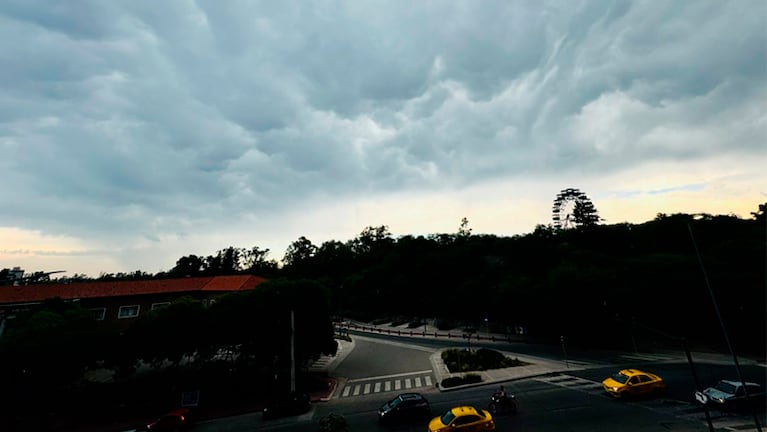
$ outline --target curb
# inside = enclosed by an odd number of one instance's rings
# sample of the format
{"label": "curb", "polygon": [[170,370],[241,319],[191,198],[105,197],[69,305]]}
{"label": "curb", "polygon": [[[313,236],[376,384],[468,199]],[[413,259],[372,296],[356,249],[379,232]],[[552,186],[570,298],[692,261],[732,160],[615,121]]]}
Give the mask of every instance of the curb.
{"label": "curb", "polygon": [[338,387],[338,380],[334,378],[330,377],[329,380],[330,380],[328,392],[326,395],[315,398],[311,400],[311,403],[326,402],[332,399],[335,392]]}

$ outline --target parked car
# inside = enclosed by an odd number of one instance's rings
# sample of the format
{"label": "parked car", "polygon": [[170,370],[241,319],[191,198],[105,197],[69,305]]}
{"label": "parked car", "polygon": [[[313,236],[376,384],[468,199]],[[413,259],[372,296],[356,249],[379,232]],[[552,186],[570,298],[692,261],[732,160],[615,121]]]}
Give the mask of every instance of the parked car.
{"label": "parked car", "polygon": [[603,388],[609,394],[614,397],[619,398],[642,396],[660,393],[665,390],[665,384],[662,378],[655,374],[635,369],[623,369],[602,381]]}
{"label": "parked car", "polygon": [[422,395],[418,393],[404,393],[396,396],[396,397],[385,403],[379,408],[378,414],[379,422],[389,425],[390,424],[407,423],[422,420],[428,420],[431,416],[431,409],[428,400]]}
{"label": "parked car", "polygon": [[495,431],[496,427],[492,416],[488,411],[470,406],[458,406],[450,409],[442,416],[433,418],[428,425],[429,432],[441,432],[454,431],[459,432],[464,431],[468,432],[483,431]]}
{"label": "parked car", "polygon": [[311,409],[311,403],[309,395],[305,393],[292,392],[284,396],[272,401],[262,410],[262,420],[268,420],[281,417],[294,416],[306,413]]}
{"label": "parked car", "polygon": [[145,427],[145,431],[156,432],[179,432],[187,429],[190,424],[189,419],[190,410],[186,408],[177,408],[164,414],[155,420],[149,423]]}
{"label": "parked car", "polygon": [[[750,409],[749,401],[752,407],[764,410],[766,401],[764,389],[759,384],[751,382],[746,382],[745,390],[741,381],[737,380],[720,380],[715,386],[707,388],[701,392],[696,393],[697,400],[717,409],[724,411],[730,410],[734,411]],[[746,390],[748,394],[748,399],[746,396]]]}

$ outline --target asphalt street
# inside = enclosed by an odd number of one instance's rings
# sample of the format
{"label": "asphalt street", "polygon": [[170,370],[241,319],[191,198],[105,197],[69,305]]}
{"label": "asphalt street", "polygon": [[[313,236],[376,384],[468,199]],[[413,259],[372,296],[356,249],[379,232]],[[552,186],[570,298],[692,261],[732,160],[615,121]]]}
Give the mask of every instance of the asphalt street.
{"label": "asphalt street", "polygon": [[[495,343],[492,348],[505,350],[519,348],[517,354],[540,360],[549,372],[497,378],[521,401],[519,415],[497,417],[498,430],[573,431],[620,431],[637,432],[666,430],[671,431],[708,431],[702,409],[692,401],[695,385],[684,355],[676,353],[590,353],[586,356],[568,353],[570,357],[566,361],[558,351],[549,347],[536,351],[536,345]],[[319,418],[332,412],[344,414],[352,431],[424,431],[425,424],[406,425],[398,428],[384,428],[377,424],[376,413],[380,405],[402,391],[417,391],[426,395],[431,402],[433,414],[437,415],[458,404],[469,404],[485,407],[497,382],[443,392],[435,384],[437,374],[429,360],[445,346],[465,346],[465,341],[441,341],[394,338],[378,335],[353,336],[354,342],[336,364],[330,363],[332,372],[339,380],[339,385],[328,402],[314,404],[312,411],[299,417],[263,422],[258,413],[218,420],[196,426],[193,431],[242,431],[263,430],[286,431],[316,431]],[[635,401],[617,401],[606,395],[600,384],[601,380],[618,369],[629,366],[653,371],[664,377],[669,388],[664,397]],[[736,372],[726,356],[697,355],[695,366],[703,386],[711,385],[720,378],[733,376]],[[711,413],[716,432],[733,431],[748,432],[757,430],[751,416],[739,414]],[[767,386],[767,370],[761,363],[749,361],[743,367],[744,378],[762,383]],[[427,375],[433,377],[429,386],[426,380]],[[759,420],[765,424],[763,412]]]}

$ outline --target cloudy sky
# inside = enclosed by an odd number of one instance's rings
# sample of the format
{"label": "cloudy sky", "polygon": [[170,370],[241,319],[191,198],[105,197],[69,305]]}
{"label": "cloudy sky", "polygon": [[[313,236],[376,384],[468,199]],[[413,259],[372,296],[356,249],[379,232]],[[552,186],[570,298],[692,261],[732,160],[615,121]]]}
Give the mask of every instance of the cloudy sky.
{"label": "cloudy sky", "polygon": [[7,0],[0,3],[0,198],[0,268],[20,266],[29,272],[59,270],[96,276],[103,272],[168,271],[182,255],[209,255],[228,246],[269,249],[271,258],[280,260],[289,244],[304,235],[316,245],[328,240],[349,241],[368,226],[387,225],[394,236],[456,232],[464,216],[473,232],[501,235],[523,234],[551,221],[552,202],[560,189],[577,188],[586,193],[607,223],[646,222],[660,212],[731,214],[746,217],[767,199],[767,5],[762,0],[706,1],[365,1],[51,1]]}

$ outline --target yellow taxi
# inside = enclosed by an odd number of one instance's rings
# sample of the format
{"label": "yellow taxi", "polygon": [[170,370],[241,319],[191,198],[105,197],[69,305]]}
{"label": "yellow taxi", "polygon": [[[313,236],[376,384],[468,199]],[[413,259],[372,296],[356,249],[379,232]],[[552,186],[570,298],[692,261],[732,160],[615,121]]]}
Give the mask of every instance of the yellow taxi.
{"label": "yellow taxi", "polygon": [[486,410],[476,408],[472,406],[458,406],[450,409],[442,416],[433,418],[428,425],[429,432],[460,431],[468,432],[495,431],[496,427],[491,414]]}
{"label": "yellow taxi", "polygon": [[602,381],[603,387],[607,393],[614,397],[619,398],[630,396],[640,396],[653,394],[657,394],[665,390],[665,384],[662,378],[655,374],[635,369],[623,369]]}

